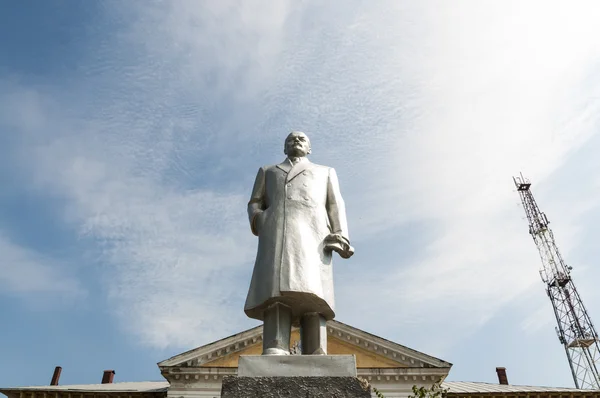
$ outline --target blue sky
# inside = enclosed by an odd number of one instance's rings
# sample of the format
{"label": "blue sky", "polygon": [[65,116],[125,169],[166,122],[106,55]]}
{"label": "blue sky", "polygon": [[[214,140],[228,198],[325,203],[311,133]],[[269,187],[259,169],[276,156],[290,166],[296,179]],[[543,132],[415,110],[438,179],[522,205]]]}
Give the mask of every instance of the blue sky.
{"label": "blue sky", "polygon": [[116,381],[161,380],[156,363],[173,355],[256,325],[242,311],[256,248],[244,211],[257,168],[283,160],[282,141],[291,129],[307,131],[313,143],[312,161],[336,167],[346,201],[354,258],[335,262],[337,320],[454,363],[449,380],[496,382],[495,366],[505,366],[512,384],[573,386],[564,352],[556,337],[551,307],[538,274],[540,263],[510,178],[521,170],[532,180],[537,201],[546,213],[592,319],[600,323],[599,258],[600,140],[600,5],[595,2],[447,2],[349,1],[342,7],[331,2],[55,1],[4,1],[0,6],[0,306],[2,317],[0,347],[0,386],[48,384],[55,365],[63,366],[62,384],[100,382],[103,369],[116,369]]}

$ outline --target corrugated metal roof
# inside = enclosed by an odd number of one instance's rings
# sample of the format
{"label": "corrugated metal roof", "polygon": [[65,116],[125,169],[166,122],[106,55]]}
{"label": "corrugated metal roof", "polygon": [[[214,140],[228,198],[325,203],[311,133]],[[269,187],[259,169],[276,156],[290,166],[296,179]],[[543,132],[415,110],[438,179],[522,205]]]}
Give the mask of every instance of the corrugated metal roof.
{"label": "corrugated metal roof", "polygon": [[442,387],[449,389],[449,392],[456,393],[505,393],[528,392],[563,392],[567,393],[584,392],[590,393],[594,390],[584,390],[572,388],[551,387],[535,386],[511,385],[506,385],[478,382],[474,382],[446,381],[442,383]]}
{"label": "corrugated metal roof", "polygon": [[158,392],[165,391],[169,388],[169,383],[165,381],[160,381],[158,382],[125,382],[101,384],[66,385],[51,386],[47,385],[43,386],[32,386],[8,388],[1,388],[0,391],[21,391],[25,390],[56,391],[93,391],[116,392]]}

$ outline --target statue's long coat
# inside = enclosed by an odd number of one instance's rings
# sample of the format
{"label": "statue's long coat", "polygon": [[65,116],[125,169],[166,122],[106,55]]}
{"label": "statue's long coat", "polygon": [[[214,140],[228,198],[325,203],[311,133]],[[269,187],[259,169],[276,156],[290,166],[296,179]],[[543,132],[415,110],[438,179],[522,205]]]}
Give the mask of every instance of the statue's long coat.
{"label": "statue's long coat", "polygon": [[287,159],[279,165],[261,167],[258,172],[248,206],[248,211],[252,232],[259,237],[258,249],[251,282],[245,306],[245,312],[249,317],[263,320],[263,310],[273,302],[280,302],[291,307],[294,319],[306,312],[319,312],[327,319],[334,319],[334,295],[331,251],[324,251],[324,238],[331,233],[339,233],[348,240],[348,234],[344,203],[340,193],[335,169],[311,163],[305,158],[300,162],[294,165]]}

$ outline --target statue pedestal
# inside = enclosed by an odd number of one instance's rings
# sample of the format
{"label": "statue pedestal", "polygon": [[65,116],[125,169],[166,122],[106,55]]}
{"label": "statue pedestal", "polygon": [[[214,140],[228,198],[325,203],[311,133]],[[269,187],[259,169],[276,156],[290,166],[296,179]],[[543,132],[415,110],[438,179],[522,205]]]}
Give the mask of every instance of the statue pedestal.
{"label": "statue pedestal", "polygon": [[243,377],[353,377],[357,376],[355,355],[287,355],[275,356],[257,355],[255,356],[240,356],[238,366],[238,376]]}
{"label": "statue pedestal", "polygon": [[321,398],[343,397],[348,398],[371,398],[371,387],[363,384],[357,377],[250,377],[224,376],[221,393],[221,398]]}
{"label": "statue pedestal", "polygon": [[280,398],[284,397],[321,398],[339,397],[358,398],[371,398],[370,386],[360,381],[357,377],[355,356],[351,355],[292,355],[288,356],[243,356],[239,358],[238,376],[226,376],[223,380],[221,398]]}

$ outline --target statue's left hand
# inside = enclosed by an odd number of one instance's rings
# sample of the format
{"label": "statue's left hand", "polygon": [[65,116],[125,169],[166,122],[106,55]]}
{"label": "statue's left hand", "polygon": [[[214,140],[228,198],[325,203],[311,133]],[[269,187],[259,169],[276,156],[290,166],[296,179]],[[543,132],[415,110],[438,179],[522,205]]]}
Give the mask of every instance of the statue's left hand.
{"label": "statue's left hand", "polygon": [[354,248],[350,245],[348,240],[340,234],[332,233],[327,236],[324,241],[325,245],[324,250],[333,250],[337,252],[341,257],[346,259],[351,257],[354,253]]}

